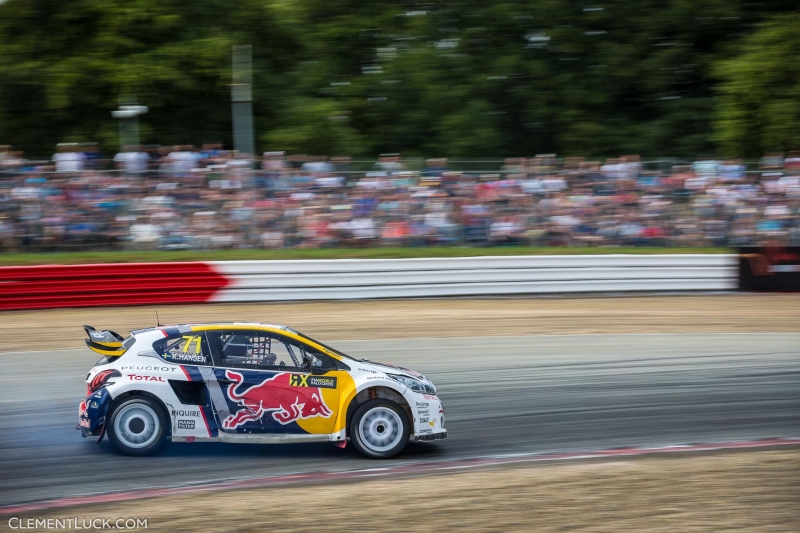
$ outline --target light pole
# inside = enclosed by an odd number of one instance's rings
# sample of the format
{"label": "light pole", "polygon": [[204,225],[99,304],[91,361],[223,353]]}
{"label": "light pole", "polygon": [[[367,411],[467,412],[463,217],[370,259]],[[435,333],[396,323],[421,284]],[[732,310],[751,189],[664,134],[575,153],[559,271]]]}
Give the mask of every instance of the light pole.
{"label": "light pole", "polygon": [[255,152],[254,145],[252,106],[252,50],[251,45],[232,46],[232,74],[233,82],[231,89],[234,148],[238,153],[253,156]]}
{"label": "light pole", "polygon": [[138,147],[140,143],[138,115],[146,114],[149,110],[148,107],[132,103],[122,103],[125,101],[131,101],[135,102],[135,98],[125,97],[121,97],[120,102],[119,109],[111,112],[112,117],[119,120],[120,151],[124,151],[126,146],[133,146]]}

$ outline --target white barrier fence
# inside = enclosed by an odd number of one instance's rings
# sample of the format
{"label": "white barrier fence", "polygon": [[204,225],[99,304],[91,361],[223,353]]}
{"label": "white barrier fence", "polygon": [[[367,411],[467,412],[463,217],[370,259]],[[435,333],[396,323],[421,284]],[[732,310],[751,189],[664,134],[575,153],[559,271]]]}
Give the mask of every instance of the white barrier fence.
{"label": "white barrier fence", "polygon": [[728,254],[712,255],[675,254],[671,255],[491,256],[488,257],[361,260],[239,261],[211,262],[212,268],[232,283],[214,295],[211,301],[270,301],[333,300],[414,297],[481,296],[527,294],[690,291],[717,291],[736,290],[738,281],[737,256]]}

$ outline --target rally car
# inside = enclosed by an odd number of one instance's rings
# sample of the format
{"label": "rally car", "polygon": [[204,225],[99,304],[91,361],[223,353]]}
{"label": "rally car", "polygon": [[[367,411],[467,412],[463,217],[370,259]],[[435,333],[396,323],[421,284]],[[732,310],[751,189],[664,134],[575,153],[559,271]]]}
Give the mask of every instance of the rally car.
{"label": "rally car", "polygon": [[100,331],[85,325],[87,347],[103,356],[87,375],[86,398],[79,404],[79,427],[84,437],[96,436],[99,443],[107,432],[110,442],[123,454],[142,456],[153,453],[166,442],[205,442],[278,443],[330,441],[344,448],[348,439],[361,454],[371,458],[388,458],[400,453],[410,440],[423,441],[443,439],[447,437],[443,407],[432,382],[417,372],[383,363],[353,358],[285,326],[257,323],[217,323],[151,327],[133,331],[127,339],[113,331]]}

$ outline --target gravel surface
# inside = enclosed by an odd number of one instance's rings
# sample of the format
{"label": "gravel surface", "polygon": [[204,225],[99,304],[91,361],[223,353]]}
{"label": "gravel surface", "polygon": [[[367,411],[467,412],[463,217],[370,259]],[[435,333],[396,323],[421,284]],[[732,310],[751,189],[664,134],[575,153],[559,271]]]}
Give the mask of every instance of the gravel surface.
{"label": "gravel surface", "polygon": [[800,294],[721,294],[713,295],[583,298],[441,299],[421,300],[387,300],[348,302],[180,305],[151,307],[67,309],[39,311],[0,312],[0,352],[84,347],[82,324],[88,324],[100,329],[113,329],[126,335],[128,330],[156,325],[155,309],[164,324],[217,321],[253,321],[285,324],[323,341],[343,340],[429,337],[468,337],[486,335],[504,335],[638,333],[717,333],[800,332]]}
{"label": "gravel surface", "polygon": [[800,449],[783,450],[688,454],[609,461],[591,461],[521,467],[445,475],[325,485],[242,490],[171,497],[168,501],[146,500],[31,513],[21,517],[147,518],[148,531],[190,532],[385,531],[624,532],[796,532],[800,530]]}

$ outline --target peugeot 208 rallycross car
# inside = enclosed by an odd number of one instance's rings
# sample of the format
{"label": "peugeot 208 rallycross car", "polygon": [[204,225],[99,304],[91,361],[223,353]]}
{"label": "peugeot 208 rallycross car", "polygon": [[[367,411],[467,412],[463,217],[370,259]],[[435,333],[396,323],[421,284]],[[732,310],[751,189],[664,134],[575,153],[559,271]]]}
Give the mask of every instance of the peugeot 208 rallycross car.
{"label": "peugeot 208 rallycross car", "polygon": [[98,443],[106,432],[115,448],[128,455],[146,455],[155,452],[167,439],[176,442],[217,441],[255,443],[277,443],[330,441],[344,448],[348,437],[358,451],[370,458],[389,458],[401,452],[409,440],[425,441],[447,438],[443,408],[432,382],[419,373],[391,365],[355,359],[287,327],[256,323],[222,323],[163,326],[132,331],[127,339],[112,331],[99,331],[85,325],[88,348],[104,356],[87,375],[87,396],[79,405],[79,426],[83,436],[96,436]]}

